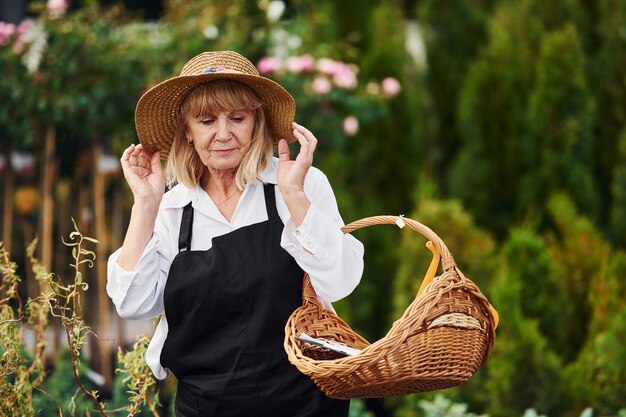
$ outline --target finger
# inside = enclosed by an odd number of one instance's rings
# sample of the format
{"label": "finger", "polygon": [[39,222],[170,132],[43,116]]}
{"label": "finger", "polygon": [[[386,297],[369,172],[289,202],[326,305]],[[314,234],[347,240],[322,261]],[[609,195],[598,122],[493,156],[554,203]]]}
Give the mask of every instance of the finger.
{"label": "finger", "polygon": [[154,154],[148,154],[142,144],[137,145],[133,154],[136,158],[137,165],[147,169],[151,169],[152,162],[152,158]]}
{"label": "finger", "polygon": [[133,144],[129,145],[124,151],[122,155],[122,158],[128,159],[128,158],[135,148],[135,145]]}
{"label": "finger", "polygon": [[140,144],[135,146],[133,151],[132,152],[131,156],[133,156],[138,157],[143,151],[143,146]]}
{"label": "finger", "polygon": [[293,133],[294,137],[297,139],[300,145],[300,150],[298,156],[295,158],[301,157],[301,155],[307,155],[308,153],[309,142],[306,138],[302,133],[295,129],[294,128]]}
{"label": "finger", "polygon": [[294,137],[297,139],[301,146],[302,147],[300,148],[307,147],[309,143],[309,141],[305,135],[299,131],[295,129],[294,128],[293,133]]}
{"label": "finger", "polygon": [[151,156],[150,161],[152,172],[160,172],[161,170],[160,157],[160,151],[157,151]]}
{"label": "finger", "polygon": [[122,165],[122,167],[126,167],[129,166],[129,160],[131,155],[135,148],[135,144],[131,144],[128,148],[125,149],[120,159],[120,161]]}
{"label": "finger", "polygon": [[307,140],[313,140],[317,141],[317,139],[315,136],[310,130],[303,126],[295,122],[293,122],[293,127],[307,138]]}
{"label": "finger", "polygon": [[294,129],[294,135],[298,140],[301,146],[299,155],[297,156],[300,158],[304,158],[307,163],[311,164],[313,159],[313,154],[316,147],[317,141],[315,140],[311,140],[307,139],[305,135],[298,131]]}
{"label": "finger", "polygon": [[294,135],[295,137],[295,132],[299,132],[307,140],[308,144],[313,146],[312,149],[308,149],[308,151],[313,152],[316,146],[318,141],[314,134],[309,130],[303,126],[293,122],[294,130]]}
{"label": "finger", "polygon": [[289,161],[290,159],[290,152],[289,147],[286,141],[287,140],[281,139],[278,144],[278,148],[279,160],[282,161]]}

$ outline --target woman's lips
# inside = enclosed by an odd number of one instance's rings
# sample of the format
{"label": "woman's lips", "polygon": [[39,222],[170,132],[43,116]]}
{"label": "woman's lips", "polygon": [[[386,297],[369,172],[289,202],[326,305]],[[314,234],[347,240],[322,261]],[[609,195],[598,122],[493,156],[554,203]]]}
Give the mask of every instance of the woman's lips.
{"label": "woman's lips", "polygon": [[229,149],[227,149],[213,150],[214,153],[220,156],[227,156],[234,152],[236,150],[233,148]]}

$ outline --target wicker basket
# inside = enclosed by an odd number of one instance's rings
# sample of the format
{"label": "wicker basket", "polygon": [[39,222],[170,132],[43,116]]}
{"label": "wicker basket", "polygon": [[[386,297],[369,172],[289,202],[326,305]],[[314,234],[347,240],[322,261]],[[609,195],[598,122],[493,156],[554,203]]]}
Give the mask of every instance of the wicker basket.
{"label": "wicker basket", "polygon": [[[427,245],[435,255],[417,296],[400,319],[395,321],[386,336],[371,345],[334,313],[322,307],[306,273],[303,286],[303,305],[293,312],[286,325],[284,346],[290,361],[303,373],[311,377],[321,390],[331,397],[343,399],[385,397],[442,389],[458,385],[466,381],[487,362],[494,343],[498,316],[478,287],[459,270],[445,244],[432,230],[416,221],[398,216],[376,216],[357,221],[344,227],[345,234],[366,226],[381,224],[396,224],[401,227],[405,225],[431,240]],[[302,332],[314,337],[337,341],[362,351],[354,356],[340,357],[325,349],[313,348],[297,339]],[[440,257],[444,273],[434,278]]]}

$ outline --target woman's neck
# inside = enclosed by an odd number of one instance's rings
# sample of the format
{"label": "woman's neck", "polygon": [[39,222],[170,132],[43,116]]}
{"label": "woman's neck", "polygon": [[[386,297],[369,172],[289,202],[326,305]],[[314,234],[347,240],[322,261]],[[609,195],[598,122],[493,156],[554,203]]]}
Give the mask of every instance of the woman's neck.
{"label": "woman's neck", "polygon": [[242,192],[237,186],[235,178],[235,170],[229,173],[227,172],[217,171],[219,172],[211,172],[207,175],[203,185],[203,187],[223,216],[230,222],[231,220]]}
{"label": "woman's neck", "polygon": [[231,194],[237,189],[238,189],[235,178],[236,170],[210,170],[208,174],[204,177],[202,185],[205,191],[212,196],[216,195],[217,196]]}

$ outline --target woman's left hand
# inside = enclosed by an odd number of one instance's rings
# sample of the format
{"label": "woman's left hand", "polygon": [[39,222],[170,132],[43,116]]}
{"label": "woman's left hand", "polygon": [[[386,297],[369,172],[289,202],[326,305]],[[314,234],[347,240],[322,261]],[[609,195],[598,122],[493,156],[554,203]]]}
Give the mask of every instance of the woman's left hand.
{"label": "woman's left hand", "polygon": [[291,160],[289,147],[285,139],[281,139],[278,145],[279,163],[277,176],[279,189],[285,197],[304,193],[304,180],[308,171],[312,164],[313,160],[313,156],[317,143],[317,138],[306,128],[294,122],[293,125],[293,134],[300,144],[300,150],[295,160]]}
{"label": "woman's left hand", "polygon": [[316,137],[306,128],[294,122],[293,125],[294,129],[293,131],[294,135],[300,144],[300,151],[294,160],[290,160],[290,151],[286,140],[282,139],[278,143],[279,162],[277,175],[278,185],[291,216],[292,220],[297,228],[302,223],[311,204],[304,191],[304,182],[307,173],[312,164],[313,156],[317,143]]}

